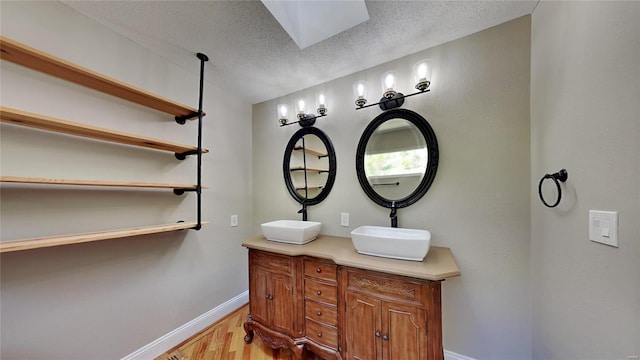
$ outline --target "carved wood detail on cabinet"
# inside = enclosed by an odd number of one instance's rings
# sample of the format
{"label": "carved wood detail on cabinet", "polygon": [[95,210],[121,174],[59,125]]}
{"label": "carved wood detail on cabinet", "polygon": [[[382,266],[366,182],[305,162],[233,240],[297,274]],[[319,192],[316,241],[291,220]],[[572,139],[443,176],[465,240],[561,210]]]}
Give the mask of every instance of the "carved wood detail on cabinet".
{"label": "carved wood detail on cabinet", "polygon": [[249,254],[249,285],[250,313],[245,324],[246,340],[249,344],[255,332],[266,343],[274,348],[290,347],[299,359],[329,359],[408,360],[443,359],[440,287],[440,281],[430,281],[337,265],[328,260],[305,256],[288,256],[250,249]]}

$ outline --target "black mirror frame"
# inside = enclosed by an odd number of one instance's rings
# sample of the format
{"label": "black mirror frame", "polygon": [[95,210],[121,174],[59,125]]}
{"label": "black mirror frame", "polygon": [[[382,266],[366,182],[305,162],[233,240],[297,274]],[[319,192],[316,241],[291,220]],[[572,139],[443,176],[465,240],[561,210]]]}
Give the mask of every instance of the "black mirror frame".
{"label": "black mirror frame", "polygon": [[[437,139],[434,131],[426,119],[415,112],[405,109],[392,109],[379,115],[371,121],[363,133],[358,145],[356,153],[356,171],[361,187],[368,197],[378,205],[388,208],[401,208],[409,206],[416,202],[424,196],[434,181],[438,166],[439,158],[439,151]],[[370,184],[366,176],[364,166],[364,160],[366,148],[368,142],[375,131],[380,125],[389,120],[397,118],[407,120],[417,127],[425,139],[428,151],[428,161],[424,176],[417,188],[410,195],[398,200],[390,200],[383,197],[376,192]]]}
{"label": "black mirror frame", "polygon": [[[283,174],[287,188],[292,197],[300,204],[315,205],[323,201],[329,194],[335,182],[337,167],[336,153],[331,141],[327,135],[319,129],[314,127],[306,127],[300,129],[293,135],[288,143],[284,153],[283,166]],[[315,197],[311,199],[307,199],[301,196],[296,190],[291,176],[290,165],[290,161],[296,142],[306,135],[316,135],[322,142],[326,149],[329,162],[329,168],[327,180],[320,193]]]}

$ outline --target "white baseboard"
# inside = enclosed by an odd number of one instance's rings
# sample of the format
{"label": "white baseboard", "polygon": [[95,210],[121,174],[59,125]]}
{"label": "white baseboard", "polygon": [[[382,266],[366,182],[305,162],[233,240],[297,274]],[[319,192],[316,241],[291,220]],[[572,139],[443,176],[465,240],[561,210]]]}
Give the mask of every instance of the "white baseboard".
{"label": "white baseboard", "polygon": [[444,351],[444,360],[475,360],[474,358],[468,357],[451,351],[445,350]]}
{"label": "white baseboard", "polygon": [[246,291],[216,307],[150,343],[130,354],[120,360],[149,360],[154,359],[181,343],[245,304],[248,303],[248,291]]}

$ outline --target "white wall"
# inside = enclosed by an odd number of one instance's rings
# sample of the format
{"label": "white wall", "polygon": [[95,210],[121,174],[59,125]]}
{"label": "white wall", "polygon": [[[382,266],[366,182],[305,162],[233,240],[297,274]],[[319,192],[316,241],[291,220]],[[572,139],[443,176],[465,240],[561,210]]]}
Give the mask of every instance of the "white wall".
{"label": "white wall", "polygon": [[[251,186],[251,108],[207,82],[205,87],[203,145],[212,152],[203,156],[203,183],[211,189],[203,191],[203,219],[212,222],[200,231],[189,231],[3,254],[1,258],[1,359],[113,359],[125,356],[239,294],[247,289],[246,252],[239,244],[252,233]],[[183,69],[57,2],[3,2],[1,17],[2,35],[144,89],[197,108],[199,62],[193,54],[193,68]],[[195,219],[195,194],[178,197],[169,191],[89,189],[2,185],[2,240],[140,226]],[[3,124],[1,133],[2,175],[132,181],[194,183],[196,177],[195,157],[179,163],[171,153],[142,149],[49,133]],[[196,121],[179,127],[171,116],[102,94],[2,61],[1,101],[3,105],[83,123],[189,144],[196,144]],[[228,227],[230,214],[239,214],[240,227]]]}
{"label": "white wall", "polygon": [[[533,358],[540,359],[629,359],[640,356],[640,2],[553,2],[541,1],[532,16],[531,103],[531,182],[536,185],[531,187],[531,264],[533,303]],[[591,242],[588,236],[588,210],[610,210],[619,212],[619,249]],[[545,173],[557,171],[562,168],[568,169],[569,178],[563,189],[562,203],[555,209],[546,209],[537,198],[537,183]]]}
{"label": "white wall", "polygon": [[[260,233],[259,224],[271,220],[300,218],[296,212],[300,207],[287,192],[282,173],[282,160],[286,143],[299,126],[277,127],[276,104],[303,96],[311,101],[316,90],[326,90],[330,115],[317,121],[317,126],[331,138],[337,153],[337,178],[332,192],[323,203],[309,208],[309,220],[323,222],[323,233],[340,236],[350,236],[350,231],[363,224],[389,226],[389,211],[376,205],[361,191],[355,171],[355,154],[358,141],[367,124],[382,111],[376,107],[355,111],[351,85],[361,78],[370,81],[371,100],[380,95],[379,75],[393,67],[400,72],[399,90],[409,93],[413,88],[410,72],[413,63],[422,58],[431,58],[434,63],[432,93],[408,98],[404,106],[423,115],[434,128],[440,146],[440,165],[434,183],[425,197],[411,207],[398,210],[399,226],[430,229],[434,245],[450,247],[461,269],[462,276],[448,280],[443,285],[444,346],[448,350],[480,359],[529,359],[531,355],[531,333],[529,275],[530,197],[529,153],[530,17],[522,18],[307,90],[253,106],[254,233]],[[340,212],[350,212],[351,227],[340,227]]]}

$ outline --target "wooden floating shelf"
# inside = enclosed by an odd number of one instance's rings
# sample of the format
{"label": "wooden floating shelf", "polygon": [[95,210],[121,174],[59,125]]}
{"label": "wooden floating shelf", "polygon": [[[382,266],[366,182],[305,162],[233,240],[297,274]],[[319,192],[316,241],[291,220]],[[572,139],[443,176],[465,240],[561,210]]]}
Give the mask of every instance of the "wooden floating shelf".
{"label": "wooden floating shelf", "polygon": [[0,58],[7,60],[34,70],[42,72],[98,91],[176,116],[194,119],[198,117],[198,110],[151,93],[77,65],[12,40],[0,36]]}
{"label": "wooden floating shelf", "polygon": [[[59,179],[39,178],[27,177],[5,176],[0,176],[0,182],[5,183],[31,184],[50,185],[66,185],[89,186],[116,187],[149,188],[183,189],[197,189],[197,185],[191,184],[176,184],[156,183],[134,182],[118,182],[110,181],[88,180],[73,180]],[[204,185],[201,189],[208,189]]]}
{"label": "wooden floating shelf", "polygon": [[295,145],[294,150],[299,151],[304,151],[307,153],[320,157],[327,157],[328,155],[329,154],[325,153],[315,150],[308,148],[304,148],[301,146],[296,146]]}
{"label": "wooden floating shelf", "polygon": [[[49,131],[67,134],[82,137],[135,146],[149,148],[177,153],[184,153],[192,151],[197,151],[197,147],[193,146],[179,144],[151,138],[106,129],[64,120],[11,108],[4,107],[0,107],[0,120],[7,123]],[[207,149],[202,149],[203,154],[210,151]]]}
{"label": "wooden floating shelf", "polygon": [[[197,226],[197,222],[181,222],[183,223],[168,224],[107,231],[86,233],[60,236],[32,238],[20,240],[4,241],[0,242],[0,253],[26,250],[40,248],[82,243],[106,240],[137,236],[144,235],[161,233],[194,228]],[[201,222],[203,226],[210,222]]]}
{"label": "wooden floating shelf", "polygon": [[309,167],[305,168],[301,166],[298,166],[290,168],[290,171],[305,171],[303,170],[310,171],[316,171],[320,173],[325,172],[329,172],[329,170],[328,169],[324,169]]}

